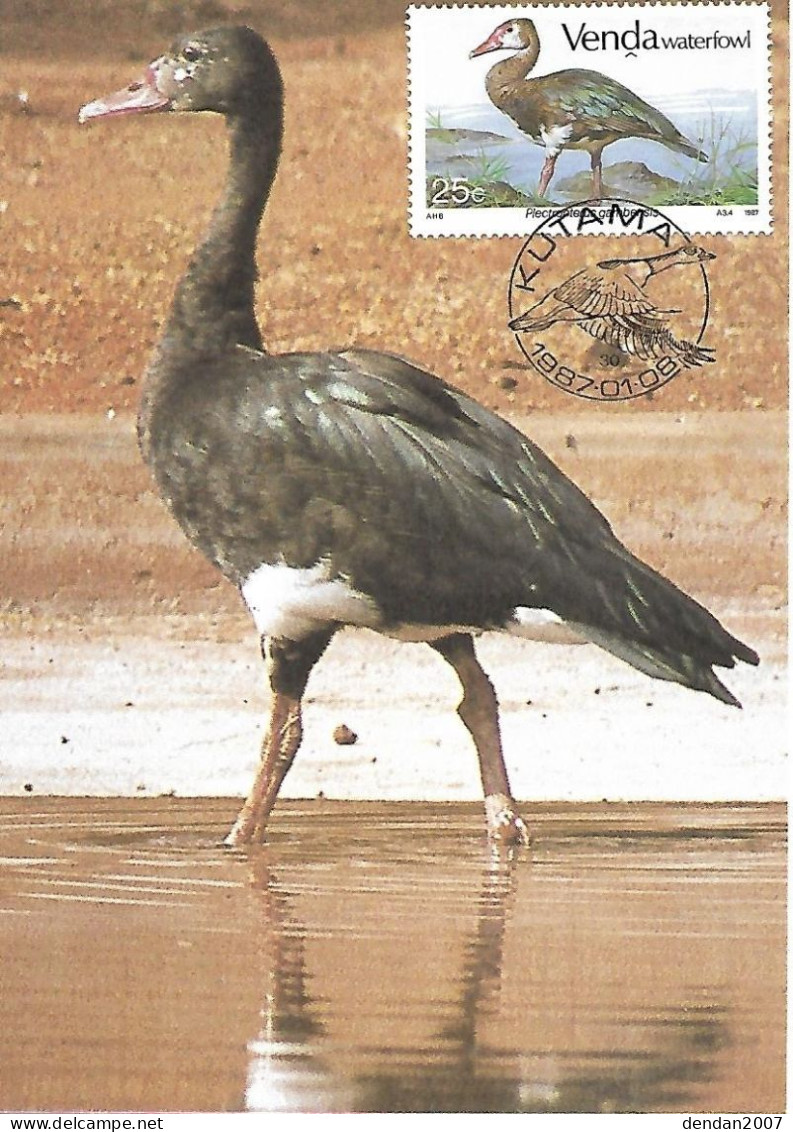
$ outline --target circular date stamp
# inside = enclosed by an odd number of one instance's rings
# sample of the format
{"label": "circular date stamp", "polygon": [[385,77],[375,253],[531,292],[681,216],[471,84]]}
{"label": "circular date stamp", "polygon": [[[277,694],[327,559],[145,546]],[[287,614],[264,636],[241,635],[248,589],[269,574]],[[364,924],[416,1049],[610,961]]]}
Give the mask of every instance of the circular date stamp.
{"label": "circular date stamp", "polygon": [[654,208],[626,200],[605,199],[557,209],[540,223],[523,245],[513,267],[509,283],[509,325],[530,368],[558,389],[584,399],[606,402],[624,401],[656,392],[682,372],[713,366],[716,353],[704,342],[711,305],[707,266],[716,257],[700,243],[694,243],[675,223]]}

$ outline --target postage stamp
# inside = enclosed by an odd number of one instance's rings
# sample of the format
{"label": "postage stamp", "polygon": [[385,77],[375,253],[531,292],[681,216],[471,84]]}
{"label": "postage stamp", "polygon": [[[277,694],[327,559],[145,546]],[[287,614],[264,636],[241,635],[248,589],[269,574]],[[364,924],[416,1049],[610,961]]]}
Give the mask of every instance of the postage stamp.
{"label": "postage stamp", "polygon": [[410,230],[416,236],[525,236],[559,207],[605,197],[627,199],[663,209],[665,215],[691,233],[769,233],[772,224],[770,127],[769,6],[765,3],[681,2],[664,4],[577,5],[411,6],[408,12],[410,140]]}

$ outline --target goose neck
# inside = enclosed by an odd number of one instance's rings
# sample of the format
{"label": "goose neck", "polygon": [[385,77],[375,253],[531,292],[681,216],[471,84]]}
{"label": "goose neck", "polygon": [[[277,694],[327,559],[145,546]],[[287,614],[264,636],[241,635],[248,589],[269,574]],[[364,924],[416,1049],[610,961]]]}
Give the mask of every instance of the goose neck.
{"label": "goose neck", "polygon": [[539,57],[540,47],[536,40],[527,45],[524,49],[493,66],[489,71],[486,77],[486,87],[489,98],[497,104],[499,99],[512,87],[526,78],[536,65]]}
{"label": "goose neck", "polygon": [[279,105],[277,115],[270,113],[237,115],[227,119],[229,138],[229,164],[224,192],[214,211],[205,237],[194,253],[178,287],[166,330],[165,340],[202,354],[218,352],[239,343],[261,351],[263,344],[255,315],[254,296],[257,278],[256,255],[257,232],[274,180],[281,148],[281,114]]}

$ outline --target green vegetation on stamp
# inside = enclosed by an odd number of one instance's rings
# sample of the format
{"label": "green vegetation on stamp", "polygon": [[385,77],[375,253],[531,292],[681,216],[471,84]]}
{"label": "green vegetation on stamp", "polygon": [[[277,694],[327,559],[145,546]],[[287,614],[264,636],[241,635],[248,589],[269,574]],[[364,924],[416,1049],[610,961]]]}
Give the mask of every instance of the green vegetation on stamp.
{"label": "green vegetation on stamp", "polygon": [[[427,113],[426,142],[427,160],[439,170],[426,178],[427,208],[476,208],[562,205],[586,198],[591,185],[591,174],[580,172],[559,181],[555,188],[563,201],[540,198],[532,188],[512,184],[510,160],[504,154],[485,151],[520,144],[507,137],[486,131],[447,127],[443,125],[441,111]],[[680,180],[659,174],[640,161],[619,161],[603,167],[604,195],[638,200],[651,206],[696,205],[721,207],[757,205],[759,198],[757,170],[746,166],[746,159],[756,147],[756,142],[748,133],[734,131],[729,120],[717,121],[713,114],[699,133],[698,142],[710,156],[709,164],[700,164],[692,171],[689,163],[680,161]],[[454,183],[467,185],[471,192],[443,193],[444,179],[449,187]]]}
{"label": "green vegetation on stamp", "polygon": [[[463,208],[522,207],[546,203],[533,193],[527,193],[509,183],[511,164],[503,154],[486,154],[486,147],[514,145],[510,138],[493,132],[470,129],[444,127],[440,110],[427,112],[426,145],[427,157],[443,163],[443,173],[426,179],[427,208]],[[458,182],[466,187],[466,199],[462,200],[449,190]],[[471,153],[471,147],[478,147],[475,152]]]}
{"label": "green vegetation on stamp", "polygon": [[686,205],[693,204],[717,206],[733,205],[748,206],[758,205],[759,195],[756,161],[754,168],[748,168],[742,161],[756,149],[756,141],[744,131],[731,132],[729,120],[718,124],[712,114],[708,125],[701,131],[699,140],[710,156],[709,164],[698,166],[697,171],[681,182],[676,192],[662,202],[668,205]]}

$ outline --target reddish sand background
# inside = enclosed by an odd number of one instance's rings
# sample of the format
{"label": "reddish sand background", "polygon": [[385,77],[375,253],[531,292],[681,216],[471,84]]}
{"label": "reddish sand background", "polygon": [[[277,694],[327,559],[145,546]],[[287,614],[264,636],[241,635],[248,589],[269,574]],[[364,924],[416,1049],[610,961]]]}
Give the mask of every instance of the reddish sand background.
{"label": "reddish sand background", "polygon": [[[0,271],[0,412],[132,410],[137,402],[137,383],[184,263],[205,223],[225,166],[220,120],[129,119],[79,128],[75,115],[81,102],[123,85],[178,32],[214,22],[250,22],[273,39],[286,84],[286,141],[280,174],[260,239],[262,274],[259,304],[266,342],[273,352],[351,344],[402,351],[498,410],[631,413],[697,408],[782,408],[787,401],[787,12],[784,3],[774,2],[774,230],[770,237],[709,238],[713,310],[707,343],[717,349],[718,370],[682,374],[656,398],[599,410],[553,389],[526,372],[506,323],[506,287],[521,240],[411,240],[406,227],[406,68],[402,2],[363,0],[336,6],[311,2],[180,3],[89,1],[74,6],[46,0],[6,0],[0,4],[0,143],[4,156],[0,182],[2,240]],[[19,113],[15,94],[27,90],[30,113]]]}
{"label": "reddish sand background", "polygon": [[[506,326],[506,285],[520,240],[411,240],[407,234],[404,6],[391,0],[329,5],[312,2],[231,4],[33,0],[0,0],[0,396],[2,504],[0,613],[7,643],[1,691],[7,721],[29,707],[34,714],[4,726],[2,791],[21,792],[36,767],[35,791],[100,788],[84,767],[101,769],[104,790],[243,790],[256,749],[252,735],[234,742],[229,774],[194,776],[180,743],[201,739],[211,713],[261,695],[256,645],[236,595],[181,537],[157,500],[131,440],[140,379],[175,284],[217,194],[226,159],[220,120],[148,117],[77,126],[80,103],[126,84],[179,30],[230,20],[251,22],[271,37],[282,65],[287,93],[286,142],[281,171],[260,238],[259,315],[273,352],[353,343],[403,352],[516,420],[592,495],[630,546],[705,602],[762,653],[763,666],[732,681],[748,708],[741,716],[697,696],[652,684],[592,649],[515,651],[494,642],[485,648],[515,727],[537,726],[528,705],[547,676],[547,702],[575,727],[583,688],[620,687],[612,719],[625,721],[625,705],[664,699],[666,731],[651,710],[635,726],[634,745],[655,745],[660,775],[691,760],[691,748],[671,750],[696,719],[706,742],[711,710],[721,712],[713,765],[704,763],[699,777],[716,797],[740,797],[754,766],[781,759],[786,591],[787,219],[787,11],[774,1],[774,233],[766,237],[708,237],[712,309],[707,338],[718,364],[678,376],[655,397],[618,405],[591,404],[555,390],[528,372]],[[390,796],[454,795],[462,733],[453,712],[454,688],[416,658],[392,677],[398,646],[375,652],[373,665],[351,659],[341,644],[318,686],[326,736],[352,704],[372,722],[368,735],[408,747],[415,758]],[[525,795],[559,797],[582,781],[575,754],[555,755],[569,735],[549,732],[536,753],[565,768],[565,784],[526,775]],[[340,765],[335,785],[324,772],[292,784],[305,793],[358,782],[344,759],[375,765],[365,746],[346,749],[320,744],[304,757]],[[172,735],[173,773],[131,769],[129,782],[104,772],[136,752],[161,758],[165,731]],[[127,702],[155,704],[160,738],[143,741],[122,709]],[[82,752],[61,742],[82,707],[90,740]],[[110,684],[105,646],[130,658],[122,683]],[[437,743],[450,755],[446,778],[423,755]],[[720,743],[744,768],[735,779],[717,762]],[[776,770],[750,796],[778,796]],[[677,782],[673,771],[662,787],[648,780],[645,796],[660,796]],[[390,788],[375,776],[359,788],[374,797]],[[473,762],[461,796],[476,796]],[[246,659],[244,680],[229,654]],[[619,761],[609,785],[625,781]],[[377,719],[386,701],[394,715]]]}

